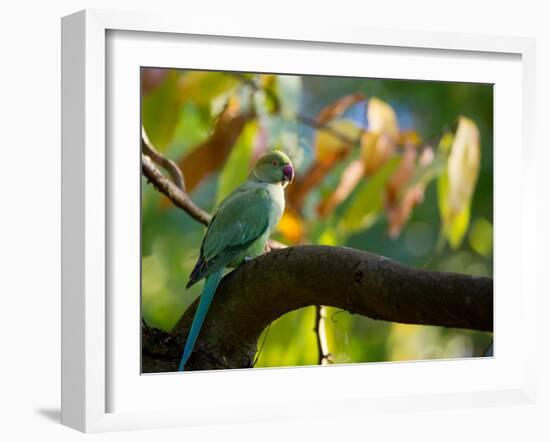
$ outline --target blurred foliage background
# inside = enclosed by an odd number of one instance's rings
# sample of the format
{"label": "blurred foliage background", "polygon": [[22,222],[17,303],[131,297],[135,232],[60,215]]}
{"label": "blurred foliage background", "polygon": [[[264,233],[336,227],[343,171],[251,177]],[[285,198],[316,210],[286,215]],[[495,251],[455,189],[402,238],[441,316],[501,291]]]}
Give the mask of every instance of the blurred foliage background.
{"label": "blurred foliage background", "polygon": [[[209,211],[246,178],[256,158],[268,149],[282,148],[292,159],[298,176],[287,190],[287,209],[273,238],[286,244],[321,244],[351,247],[376,253],[415,267],[477,275],[492,275],[493,237],[493,85],[443,82],[215,72],[141,68],[142,123],[152,143],[161,152],[178,163],[184,174],[188,191],[196,204]],[[169,202],[143,179],[142,184],[142,314],[146,323],[169,331],[203,288],[201,283],[186,291],[185,284],[197,258],[205,228]],[[331,363],[339,363],[481,356],[493,337],[490,333],[382,322],[326,307],[325,331]],[[315,306],[288,313],[269,326],[259,341],[258,367],[318,364],[318,354],[315,327]]]}

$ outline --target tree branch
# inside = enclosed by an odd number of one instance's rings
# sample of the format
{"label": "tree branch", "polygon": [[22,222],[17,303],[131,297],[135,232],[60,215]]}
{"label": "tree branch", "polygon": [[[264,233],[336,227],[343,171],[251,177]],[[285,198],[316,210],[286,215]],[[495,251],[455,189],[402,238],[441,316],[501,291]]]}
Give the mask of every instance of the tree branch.
{"label": "tree branch", "polygon": [[[375,319],[404,323],[431,325],[489,331],[493,330],[493,282],[491,278],[416,269],[373,254],[347,248],[320,246],[302,246],[278,250],[252,260],[224,277],[218,289],[193,353],[187,365],[188,369],[246,368],[252,366],[259,336],[268,325],[287,312],[311,305],[324,305],[338,308]],[[184,314],[171,334],[144,327],[142,368],[144,372],[176,371],[177,364],[196,309],[196,301]],[[159,350],[159,338],[163,344]]]}
{"label": "tree branch", "polygon": [[157,165],[164,167],[168,171],[177,187],[185,193],[185,181],[181,171],[175,162],[159,153],[150,141],[144,128],[142,126],[141,138],[142,148],[142,152],[151,158]]}
{"label": "tree branch", "polygon": [[142,170],[143,174],[154,186],[157,190],[165,195],[178,207],[182,209],[199,222],[207,226],[211,219],[210,215],[195,204],[188,195],[184,192],[176,185],[164,176],[153,163],[151,159],[146,155],[142,153]]}
{"label": "tree branch", "polygon": [[313,329],[316,335],[316,341],[318,353],[318,365],[327,365],[331,362],[330,357],[331,356],[328,347],[325,322],[326,322],[326,310],[325,306],[317,305],[315,307],[315,320]]}

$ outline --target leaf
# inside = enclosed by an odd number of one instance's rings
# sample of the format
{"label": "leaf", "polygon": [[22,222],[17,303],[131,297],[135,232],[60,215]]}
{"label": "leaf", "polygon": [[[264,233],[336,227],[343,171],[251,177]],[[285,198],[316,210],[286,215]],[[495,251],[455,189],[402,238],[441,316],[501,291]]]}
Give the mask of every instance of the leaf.
{"label": "leaf", "polygon": [[[324,129],[318,129],[315,144],[316,152],[316,156],[319,161],[323,163],[331,163],[338,154],[342,151],[351,148],[350,144],[333,133],[332,131]],[[354,121],[347,119],[339,119],[329,123],[328,127],[352,140],[357,140],[361,133],[361,129]]]}
{"label": "leaf", "polygon": [[304,238],[305,230],[304,222],[300,216],[296,214],[293,210],[287,209],[283,214],[278,224],[277,229],[286,239],[288,241],[293,244],[297,244],[301,242]]}
{"label": "leaf", "polygon": [[[425,187],[434,179],[444,172],[446,165],[446,159],[443,154],[439,153],[434,156],[432,148],[425,148],[418,161],[418,165],[412,177],[408,182],[409,187],[419,184]],[[432,158],[427,159],[428,157]]]}
{"label": "leaf", "polygon": [[383,204],[384,192],[386,184],[400,163],[401,158],[396,157],[391,159],[375,174],[359,185],[348,206],[343,214],[338,227],[350,233],[363,229],[372,225],[383,208]]}
{"label": "leaf", "polygon": [[445,169],[445,155],[441,153],[435,158],[431,147],[427,147],[419,154],[416,148],[410,144],[406,144],[404,150],[404,154],[400,165],[389,181],[386,187],[386,209],[388,220],[389,237],[396,238],[399,234],[404,226],[409,220],[414,208],[424,200],[424,190],[429,183]]}
{"label": "leaf", "polygon": [[477,218],[473,224],[469,236],[469,242],[472,249],[482,256],[487,257],[491,255],[492,251],[493,229],[491,222],[484,218]]}
{"label": "leaf", "polygon": [[424,187],[418,184],[414,186],[408,187],[405,191],[397,204],[387,208],[388,228],[389,236],[394,239],[398,237],[403,227],[409,219],[414,208],[424,200]]}
{"label": "leaf", "polygon": [[447,169],[438,179],[438,200],[442,222],[443,233],[453,250],[456,250],[460,245],[468,227],[470,212],[470,204],[463,208],[459,213],[455,213],[450,210],[449,203],[449,183],[447,171]]}
{"label": "leaf", "polygon": [[360,182],[364,175],[364,166],[362,161],[358,160],[354,160],[347,165],[340,177],[340,181],[334,191],[325,197],[317,206],[316,210],[319,216],[325,217],[344,201],[346,200]]}
{"label": "leaf", "polygon": [[361,157],[365,165],[365,174],[372,175],[394,154],[397,143],[399,139],[399,127],[396,114],[392,107],[380,99],[374,97],[369,100],[367,113],[368,125],[368,130],[361,136]]}
{"label": "leaf", "polygon": [[368,131],[377,134],[386,134],[397,139],[399,135],[399,126],[396,113],[389,104],[373,96],[369,101],[367,110],[368,126]]}
{"label": "leaf", "polygon": [[178,162],[185,177],[187,190],[190,192],[197,186],[204,177],[222,167],[230,154],[232,148],[239,137],[246,124],[250,120],[250,116],[241,112],[238,103],[233,103],[226,107],[215,123],[209,137],[195,148]]}
{"label": "leaf", "polygon": [[[458,127],[451,146],[446,168],[444,172],[438,177],[438,202],[442,224],[442,232],[452,248],[456,250],[461,244],[469,225],[471,201],[479,173],[480,161],[480,155],[479,132],[474,122],[464,117],[460,117]],[[447,151],[451,138],[445,135],[440,142],[440,152]]]}
{"label": "leaf", "polygon": [[324,125],[329,122],[343,114],[347,109],[356,104],[366,99],[362,93],[355,93],[353,94],[347,95],[330,104],[326,106],[317,114],[316,119],[317,124]]}
{"label": "leaf", "polygon": [[449,194],[448,194],[450,210],[454,213],[461,213],[470,202],[477,181],[480,165],[480,151],[479,132],[477,127],[473,121],[461,116],[451,149],[448,161]]}
{"label": "leaf", "polygon": [[167,156],[178,158],[192,150],[195,146],[207,137],[211,128],[210,124],[203,118],[199,109],[193,103],[184,103],[180,108],[178,119],[178,123],[174,131],[172,140],[167,151]]}
{"label": "leaf", "polygon": [[218,204],[237,187],[247,179],[249,172],[254,144],[254,139],[257,133],[258,127],[256,123],[251,122],[246,124],[235,144],[220,174],[218,184],[218,190],[216,198],[216,205]]}

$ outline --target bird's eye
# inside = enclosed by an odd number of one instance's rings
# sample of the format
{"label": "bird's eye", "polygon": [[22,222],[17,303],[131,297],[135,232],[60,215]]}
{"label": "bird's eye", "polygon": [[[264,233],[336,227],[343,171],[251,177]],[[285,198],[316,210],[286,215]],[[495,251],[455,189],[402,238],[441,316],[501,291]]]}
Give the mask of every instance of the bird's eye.
{"label": "bird's eye", "polygon": [[273,167],[274,166],[278,166],[279,165],[278,161],[274,160],[272,162]]}

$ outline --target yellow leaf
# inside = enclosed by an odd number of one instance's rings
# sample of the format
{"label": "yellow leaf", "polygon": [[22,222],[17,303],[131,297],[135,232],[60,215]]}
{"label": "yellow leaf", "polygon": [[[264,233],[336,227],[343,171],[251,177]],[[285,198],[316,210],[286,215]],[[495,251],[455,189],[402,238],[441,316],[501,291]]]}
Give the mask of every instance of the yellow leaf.
{"label": "yellow leaf", "polygon": [[460,246],[469,226],[471,203],[480,168],[480,153],[479,132],[477,127],[473,121],[461,116],[455,135],[445,134],[440,141],[439,150],[445,153],[450,150],[445,171],[438,177],[438,202],[443,226],[443,233],[452,248],[456,249]]}
{"label": "yellow leaf", "polygon": [[361,140],[361,158],[364,162],[366,175],[369,176],[373,174],[393,155],[399,136],[399,128],[396,115],[393,109],[390,105],[375,97],[369,100],[367,112],[368,122],[368,131],[363,134]]}
{"label": "yellow leaf", "polygon": [[[347,143],[339,137],[329,130],[321,129],[317,132],[316,143],[315,141],[317,159],[322,162],[340,152],[350,147],[350,143]],[[332,122],[328,126],[351,140],[357,140],[361,134],[361,130],[354,121],[347,119],[340,119]]]}
{"label": "yellow leaf", "polygon": [[479,132],[477,127],[473,121],[462,116],[459,119],[459,123],[448,160],[448,170],[449,190],[448,199],[450,210],[452,214],[458,214],[462,212],[466,206],[470,203],[477,180],[480,166],[480,151]]}
{"label": "yellow leaf", "polygon": [[290,242],[294,244],[300,243],[304,235],[304,223],[302,219],[296,214],[289,210],[286,210],[283,214],[280,220],[277,228],[280,233]]}
{"label": "yellow leaf", "polygon": [[399,134],[399,127],[396,114],[392,107],[385,102],[375,97],[374,97],[369,100],[367,113],[368,123],[368,130],[373,133],[380,134],[385,134],[397,138]]}

